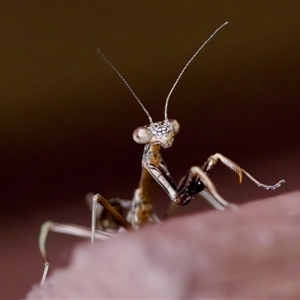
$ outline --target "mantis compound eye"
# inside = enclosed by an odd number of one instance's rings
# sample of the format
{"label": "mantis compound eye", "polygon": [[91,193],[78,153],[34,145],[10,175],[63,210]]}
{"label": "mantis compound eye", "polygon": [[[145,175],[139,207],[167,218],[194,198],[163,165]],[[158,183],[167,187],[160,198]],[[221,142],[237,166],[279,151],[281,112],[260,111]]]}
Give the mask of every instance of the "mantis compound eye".
{"label": "mantis compound eye", "polygon": [[180,128],[180,126],[177,120],[173,119],[169,119],[169,121],[172,125],[173,130],[174,134],[177,134],[179,132]]}
{"label": "mantis compound eye", "polygon": [[147,128],[145,127],[139,127],[135,129],[133,133],[133,137],[134,141],[140,144],[146,144],[150,142],[153,136],[152,132]]}

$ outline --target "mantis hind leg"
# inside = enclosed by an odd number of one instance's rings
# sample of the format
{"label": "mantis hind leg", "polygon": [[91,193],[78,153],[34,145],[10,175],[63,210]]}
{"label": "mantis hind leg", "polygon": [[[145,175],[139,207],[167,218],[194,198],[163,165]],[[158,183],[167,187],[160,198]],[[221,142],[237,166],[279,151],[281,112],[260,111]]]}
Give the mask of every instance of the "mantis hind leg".
{"label": "mantis hind leg", "polygon": [[[43,285],[47,276],[48,271],[50,266],[46,250],[46,243],[48,235],[50,231],[55,232],[76,236],[87,238],[91,238],[91,229],[76,225],[70,224],[63,224],[57,223],[50,221],[46,221],[42,226],[40,231],[39,244],[39,248],[41,253],[44,260],[44,269],[42,277],[40,284]],[[103,240],[110,238],[118,234],[116,233],[109,233],[99,230],[95,230],[95,238]]]}

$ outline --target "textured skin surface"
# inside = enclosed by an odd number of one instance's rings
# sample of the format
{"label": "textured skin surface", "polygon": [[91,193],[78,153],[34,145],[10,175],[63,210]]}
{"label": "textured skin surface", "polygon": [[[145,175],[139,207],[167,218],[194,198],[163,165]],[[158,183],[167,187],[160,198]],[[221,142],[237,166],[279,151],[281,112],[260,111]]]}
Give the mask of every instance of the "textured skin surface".
{"label": "textured skin surface", "polygon": [[97,242],[92,248],[87,242],[75,248],[70,266],[52,273],[43,287],[35,286],[31,292],[27,295],[27,299],[71,299],[128,298],[161,299],[246,298],[257,299],[266,298],[295,299],[300,297],[299,277],[300,273],[300,191],[240,206],[238,210],[221,212],[215,211],[171,219],[157,226],[153,226],[104,242]]}

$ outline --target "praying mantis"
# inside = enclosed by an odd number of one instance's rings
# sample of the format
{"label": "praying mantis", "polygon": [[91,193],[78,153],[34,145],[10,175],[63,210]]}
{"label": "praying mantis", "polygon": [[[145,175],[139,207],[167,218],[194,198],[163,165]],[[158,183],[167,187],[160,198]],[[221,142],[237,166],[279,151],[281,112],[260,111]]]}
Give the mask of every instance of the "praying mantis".
{"label": "praying mantis", "polygon": [[[225,22],[214,31],[211,35],[198,49],[182,69],[171,89],[166,99],[164,114],[164,120],[154,123],[152,117],[126,80],[116,68],[106,57],[99,48],[98,53],[121,79],[125,84],[146,114],[149,120],[149,124],[135,129],[133,133],[133,138],[136,143],[144,145],[144,149],[142,157],[142,168],[141,177],[138,186],[135,190],[132,200],[124,200],[116,198],[107,200],[102,196],[97,194],[92,197],[92,223],[91,228],[86,228],[75,225],[69,225],[56,223],[48,221],[42,225],[39,243],[40,250],[44,259],[44,269],[41,284],[44,284],[49,267],[45,244],[49,231],[51,231],[91,238],[92,243],[96,239],[105,239],[113,237],[124,231],[140,228],[143,224],[150,223],[156,224],[160,222],[159,218],[154,214],[151,200],[149,194],[149,189],[153,179],[160,185],[175,205],[186,205],[199,193],[217,209],[235,208],[236,206],[222,198],[218,192],[214,184],[209,177],[209,175],[215,165],[220,162],[237,174],[241,183],[243,174],[259,187],[269,190],[274,190],[280,187],[286,180],[281,180],[274,185],[266,185],[260,182],[230,159],[219,153],[210,156],[201,167],[197,166],[191,167],[177,186],[173,180],[161,153],[161,149],[171,147],[175,136],[179,133],[180,126],[177,120],[168,118],[167,111],[170,97],[182,75],[188,66],[205,45],[210,41],[219,30],[229,23]],[[97,224],[101,222],[101,230],[97,229]],[[111,214],[109,217],[107,211]]]}

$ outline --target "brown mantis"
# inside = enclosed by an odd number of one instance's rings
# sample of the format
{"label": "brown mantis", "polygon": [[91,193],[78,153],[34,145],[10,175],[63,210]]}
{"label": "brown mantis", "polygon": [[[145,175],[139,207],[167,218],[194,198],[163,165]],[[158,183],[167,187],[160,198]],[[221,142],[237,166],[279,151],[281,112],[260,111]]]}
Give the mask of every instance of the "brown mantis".
{"label": "brown mantis", "polygon": [[[285,181],[281,180],[274,185],[266,185],[261,183],[234,162],[221,154],[217,153],[209,157],[202,167],[196,166],[191,167],[183,178],[178,186],[174,182],[160,152],[161,148],[167,148],[171,147],[175,136],[179,131],[179,123],[174,119],[169,119],[167,113],[168,105],[170,97],[174,89],[185,70],[191,62],[200,51],[222,27],[228,24],[227,21],[218,28],[213,33],[198,49],[186,64],[180,73],[172,87],[166,99],[163,121],[153,122],[152,118],[141,101],[136,95],[129,84],[121,74],[98,48],[98,52],[123,81],[142,108],[146,114],[149,120],[149,125],[142,126],[135,129],[133,133],[133,138],[135,142],[145,145],[142,160],[142,172],[138,187],[135,191],[132,200],[113,199],[107,200],[99,194],[94,195],[91,200],[92,204],[92,223],[91,228],[85,228],[74,225],[69,225],[47,222],[42,226],[39,243],[41,252],[45,262],[45,267],[41,282],[42,285],[45,280],[49,266],[45,246],[47,236],[49,231],[52,231],[91,238],[92,243],[96,239],[106,239],[116,235],[120,232],[134,228],[135,229],[148,222],[159,223],[158,217],[153,213],[152,204],[149,195],[149,187],[154,179],[165,191],[174,204],[181,205],[186,205],[199,193],[217,209],[222,209],[234,207],[234,204],[229,203],[221,197],[217,191],[215,186],[209,177],[209,174],[216,163],[219,161],[236,173],[239,177],[241,183],[243,174],[258,186],[268,190],[273,190],[279,188]],[[101,222],[101,230],[97,229],[97,222]],[[110,217],[107,212],[111,213]],[[99,213],[99,208],[102,209]]]}

